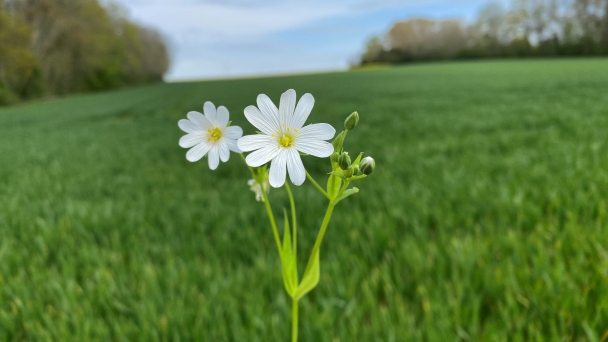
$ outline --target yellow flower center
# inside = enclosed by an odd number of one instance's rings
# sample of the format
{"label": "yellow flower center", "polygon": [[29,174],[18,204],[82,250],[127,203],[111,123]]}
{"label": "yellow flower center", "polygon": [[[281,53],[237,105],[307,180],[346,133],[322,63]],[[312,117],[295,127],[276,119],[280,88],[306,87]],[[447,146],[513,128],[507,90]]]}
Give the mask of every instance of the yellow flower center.
{"label": "yellow flower center", "polygon": [[222,135],[222,134],[221,130],[217,127],[216,128],[208,130],[209,134],[208,135],[208,141],[212,141],[216,142]]}
{"label": "yellow flower center", "polygon": [[278,139],[280,146],[287,147],[293,146],[295,138],[294,136],[288,133],[283,133]]}

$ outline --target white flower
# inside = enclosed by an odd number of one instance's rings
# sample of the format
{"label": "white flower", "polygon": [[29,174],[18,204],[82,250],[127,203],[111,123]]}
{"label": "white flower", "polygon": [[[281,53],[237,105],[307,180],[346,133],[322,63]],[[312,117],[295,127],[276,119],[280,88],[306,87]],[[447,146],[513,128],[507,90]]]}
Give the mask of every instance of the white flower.
{"label": "white flower", "polygon": [[243,133],[242,129],[237,126],[228,126],[229,120],[229,112],[223,105],[216,109],[213,103],[208,101],[204,103],[204,115],[198,112],[192,111],[187,114],[189,120],[183,119],[178,122],[179,128],[188,134],[182,137],[179,142],[179,145],[184,148],[191,148],[186,155],[187,160],[194,162],[198,161],[208,153],[208,163],[211,170],[215,170],[218,167],[220,158],[224,162],[228,161],[230,156],[230,150],[240,154],[241,152],[237,145],[237,139],[241,137]]}
{"label": "white flower", "polygon": [[249,106],[243,111],[246,117],[262,134],[244,136],[238,140],[238,147],[243,151],[256,151],[246,156],[246,161],[249,166],[258,167],[272,160],[269,176],[269,184],[275,188],[284,185],[287,169],[291,180],[296,185],[300,185],[304,182],[306,175],[299,152],[301,152],[318,157],[329,157],[333,152],[333,145],[324,140],[332,139],[336,131],[331,125],[323,123],[303,126],[314,105],[314,97],[309,93],[302,95],[296,107],[296,92],[292,88],[281,95],[279,110],[266,95],[260,94],[257,98],[258,107]]}
{"label": "white flower", "polygon": [[[264,198],[262,192],[262,185],[253,179],[248,180],[248,185],[250,186],[250,190],[254,192],[256,196],[256,201],[260,201],[264,202]],[[264,189],[267,194],[269,191],[269,186],[267,181],[265,181],[263,185]]]}

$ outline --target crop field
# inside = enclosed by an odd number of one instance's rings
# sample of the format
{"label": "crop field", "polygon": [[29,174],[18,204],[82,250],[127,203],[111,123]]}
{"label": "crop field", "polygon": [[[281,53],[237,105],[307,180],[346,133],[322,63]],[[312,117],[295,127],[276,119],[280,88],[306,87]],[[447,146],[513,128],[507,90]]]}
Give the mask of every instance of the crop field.
{"label": "crop field", "polygon": [[[300,341],[608,341],[608,59],[574,59],[428,64],[338,73],[156,85],[31,103],[0,109],[0,341],[288,341],[292,302],[283,288],[279,259],[264,208],[247,186],[248,170],[237,155],[211,172],[205,159],[191,164],[177,143],[182,134],[176,122],[208,100],[229,108],[232,122],[251,134],[255,132],[242,113],[263,92],[277,103],[281,93],[290,88],[314,95],[316,103],[308,122],[328,122],[341,131],[343,119],[355,109],[361,116],[359,124],[348,136],[345,145],[352,155],[362,151],[376,159],[376,171],[357,186],[362,191],[337,205],[321,250],[321,278],[319,286],[300,302]],[[299,245],[303,256],[311,249],[327,202],[308,181],[294,190],[299,214]],[[304,165],[319,182],[327,177],[327,160],[304,156]],[[289,206],[284,188],[269,192],[275,214]]]}

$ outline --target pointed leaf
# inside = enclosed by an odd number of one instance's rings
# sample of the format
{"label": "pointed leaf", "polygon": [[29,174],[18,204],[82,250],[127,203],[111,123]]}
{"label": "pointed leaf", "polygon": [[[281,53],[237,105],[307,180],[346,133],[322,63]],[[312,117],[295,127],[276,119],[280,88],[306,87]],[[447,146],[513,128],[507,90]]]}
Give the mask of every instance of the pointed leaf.
{"label": "pointed leaf", "polygon": [[341,179],[345,180],[346,179],[342,171],[333,171],[329,174],[334,175],[340,178]]}
{"label": "pointed leaf", "polygon": [[360,162],[363,155],[363,152],[361,152],[353,162],[352,165],[359,165]]}
{"label": "pointed leaf", "polygon": [[294,255],[292,245],[292,241],[287,213],[284,209],[284,218],[285,223],[284,225],[283,244],[282,267],[283,278],[285,287],[290,296],[293,297],[298,285],[297,273],[296,268],[296,261]]}
{"label": "pointed leaf", "polygon": [[317,248],[313,253],[309,264],[306,269],[303,277],[301,282],[297,288],[294,298],[298,300],[309,292],[316,287],[319,281],[320,274],[319,251]]}
{"label": "pointed leaf", "polygon": [[332,201],[335,205],[336,204],[340,201],[354,194],[359,192],[359,189],[355,187],[353,187],[353,188],[345,190],[344,193],[334,200]]}

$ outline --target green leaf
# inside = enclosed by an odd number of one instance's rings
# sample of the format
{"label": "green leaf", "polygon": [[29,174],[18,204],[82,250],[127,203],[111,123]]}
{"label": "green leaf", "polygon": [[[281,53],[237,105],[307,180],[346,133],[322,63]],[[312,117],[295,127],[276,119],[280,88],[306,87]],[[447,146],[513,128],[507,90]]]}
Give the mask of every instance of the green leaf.
{"label": "green leaf", "polygon": [[335,205],[336,204],[347,197],[359,192],[359,189],[355,187],[353,187],[353,188],[345,190],[339,197],[332,201]]}
{"label": "green leaf", "polygon": [[357,180],[362,179],[367,177],[367,175],[363,174],[362,175],[354,176],[349,179],[349,181],[352,181],[350,182]]}
{"label": "green leaf", "polygon": [[332,172],[333,173],[330,175],[328,179],[327,190],[328,198],[333,199],[337,196],[340,189],[341,183],[341,179]]}
{"label": "green leaf", "polygon": [[346,180],[346,179],[343,172],[341,171],[333,171],[329,174],[334,175],[340,178],[341,179]]}
{"label": "green leaf", "polygon": [[293,253],[292,242],[288,218],[287,213],[284,208],[284,222],[285,220],[284,229],[283,242],[282,269],[284,283],[286,290],[292,298],[297,290],[298,283],[296,267],[296,260]]}
{"label": "green leaf", "polygon": [[361,152],[353,162],[352,165],[359,165],[360,162],[363,155],[363,152]]}
{"label": "green leaf", "polygon": [[298,300],[315,288],[319,281],[320,273],[319,251],[318,249],[313,252],[313,254],[309,264],[306,269],[302,280],[296,290],[294,298]]}

